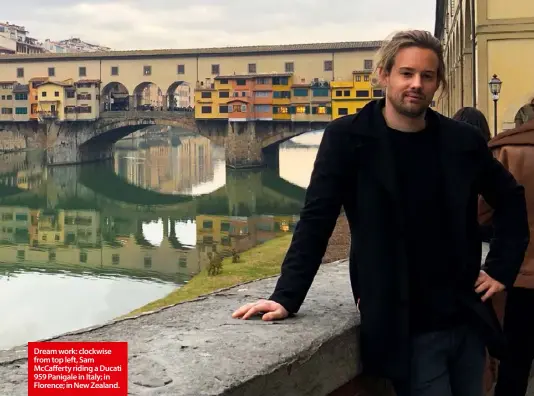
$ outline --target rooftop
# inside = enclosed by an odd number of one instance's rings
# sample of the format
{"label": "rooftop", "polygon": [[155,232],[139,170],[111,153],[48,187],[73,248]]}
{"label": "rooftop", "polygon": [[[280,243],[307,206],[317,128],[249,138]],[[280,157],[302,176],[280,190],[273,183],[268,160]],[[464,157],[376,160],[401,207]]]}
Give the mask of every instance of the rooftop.
{"label": "rooftop", "polygon": [[18,54],[5,56],[0,59],[0,63],[19,61],[32,61],[43,59],[48,61],[53,60],[94,59],[140,58],[157,56],[164,57],[172,57],[181,56],[185,57],[204,56],[213,56],[250,54],[273,53],[317,52],[330,51],[378,50],[383,42],[381,41],[361,41],[357,42],[341,42],[298,44],[272,45],[248,46],[242,46],[211,48],[171,49],[137,50],[117,51],[74,53],[53,53],[31,54]]}
{"label": "rooftop", "polygon": [[293,75],[293,73],[282,73],[274,72],[272,73],[258,73],[250,74],[236,75],[238,74],[230,75],[220,75],[215,77],[215,80],[228,79],[251,79],[255,78],[274,77],[289,77]]}

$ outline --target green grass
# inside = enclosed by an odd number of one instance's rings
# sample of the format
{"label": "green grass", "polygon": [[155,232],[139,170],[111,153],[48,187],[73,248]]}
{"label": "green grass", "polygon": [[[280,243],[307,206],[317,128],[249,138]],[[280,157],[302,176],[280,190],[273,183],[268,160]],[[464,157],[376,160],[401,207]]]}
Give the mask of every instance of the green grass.
{"label": "green grass", "polygon": [[232,257],[223,259],[222,272],[214,276],[209,276],[206,269],[192,278],[188,283],[161,299],[152,302],[133,311],[125,316],[139,315],[144,312],[155,310],[167,306],[194,299],[205,294],[246,282],[277,275],[280,273],[281,264],[284,258],[291,241],[292,235],[288,234],[266,242],[241,254],[239,263],[232,263]]}

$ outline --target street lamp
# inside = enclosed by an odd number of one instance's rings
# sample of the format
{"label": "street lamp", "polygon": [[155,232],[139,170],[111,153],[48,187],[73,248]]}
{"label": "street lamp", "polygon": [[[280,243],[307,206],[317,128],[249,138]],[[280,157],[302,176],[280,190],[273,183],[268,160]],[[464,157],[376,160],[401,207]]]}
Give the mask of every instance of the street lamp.
{"label": "street lamp", "polygon": [[497,101],[499,100],[499,96],[501,89],[502,81],[498,78],[496,74],[494,74],[492,79],[489,81],[489,85],[492,96],[494,103],[494,136],[498,135],[497,134]]}

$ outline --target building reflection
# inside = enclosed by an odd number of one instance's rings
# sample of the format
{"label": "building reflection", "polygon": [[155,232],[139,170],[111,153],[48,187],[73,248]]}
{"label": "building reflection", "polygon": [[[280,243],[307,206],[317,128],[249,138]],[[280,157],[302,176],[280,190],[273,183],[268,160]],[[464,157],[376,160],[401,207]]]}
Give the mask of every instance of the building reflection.
{"label": "building reflection", "polygon": [[[64,271],[110,276],[120,275],[135,278],[150,278],[183,283],[207,267],[214,252],[228,257],[233,251],[242,252],[276,237],[293,232],[304,197],[304,189],[281,179],[278,174],[267,170],[244,172],[227,170],[221,181],[214,170],[220,154],[205,138],[193,136],[181,136],[177,138],[161,138],[157,141],[142,139],[139,149],[121,150],[110,165],[47,168],[34,161],[19,158],[11,168],[0,169],[0,185],[9,189],[0,189],[0,264],[4,271],[35,270],[60,273]],[[179,200],[204,183],[213,183],[212,192]],[[142,205],[135,200],[141,191],[144,195]],[[128,183],[130,189],[126,191],[122,183]],[[87,180],[96,180],[95,184],[88,184]],[[177,197],[175,203],[168,198]]]}
{"label": "building reflection", "polygon": [[214,180],[214,147],[208,139],[197,135],[182,135],[164,139],[140,139],[134,143],[136,149],[119,151],[115,157],[115,172],[132,184],[151,190],[169,194],[189,194],[193,191],[193,187]]}
{"label": "building reflection", "polygon": [[0,237],[0,261],[4,264],[35,266],[53,270],[77,270],[81,271],[116,270],[135,277],[153,277],[179,282],[183,282],[204,269],[209,262],[209,253],[219,253],[223,256],[229,256],[234,249],[241,252],[293,230],[298,220],[298,216],[288,215],[284,216],[258,215],[251,217],[199,215],[192,222],[194,235],[188,235],[183,239],[195,239],[194,245],[184,244],[175,230],[185,222],[158,218],[162,237],[159,245],[148,241],[154,235],[143,231],[143,226],[147,222],[137,221],[137,232],[121,232],[120,228],[131,228],[115,226],[115,219],[91,210],[33,209],[22,207],[0,206],[2,222]]}

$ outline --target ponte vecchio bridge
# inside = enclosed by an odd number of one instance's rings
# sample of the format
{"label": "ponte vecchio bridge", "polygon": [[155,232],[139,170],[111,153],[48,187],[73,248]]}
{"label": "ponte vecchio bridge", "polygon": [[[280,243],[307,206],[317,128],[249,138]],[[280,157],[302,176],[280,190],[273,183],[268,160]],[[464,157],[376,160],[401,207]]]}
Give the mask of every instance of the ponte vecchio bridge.
{"label": "ponte vecchio bridge", "polygon": [[[220,120],[196,120],[190,111],[166,111],[184,108],[184,103],[179,100],[186,91],[190,102],[196,86],[219,75],[289,72],[301,80],[323,79],[327,81],[350,80],[354,69],[368,67],[381,43],[374,41],[292,45],[260,46],[196,49],[128,51],[97,53],[14,55],[0,58],[0,74],[6,80],[25,85],[34,77],[48,77],[52,81],[74,80],[83,79],[100,81],[100,92],[97,105],[101,112],[95,121],[70,121],[42,123],[30,122],[0,122],[0,134],[9,132],[23,135],[28,147],[47,148],[49,165],[81,162],[106,158],[112,154],[112,143],[132,132],[149,125],[167,125],[180,127],[197,132],[225,146],[227,155],[227,164],[232,167],[253,167],[277,160],[278,144],[290,138],[309,131],[325,128],[326,122],[259,121],[231,122]],[[155,87],[161,99],[160,111],[139,111],[140,98],[149,86]]]}

